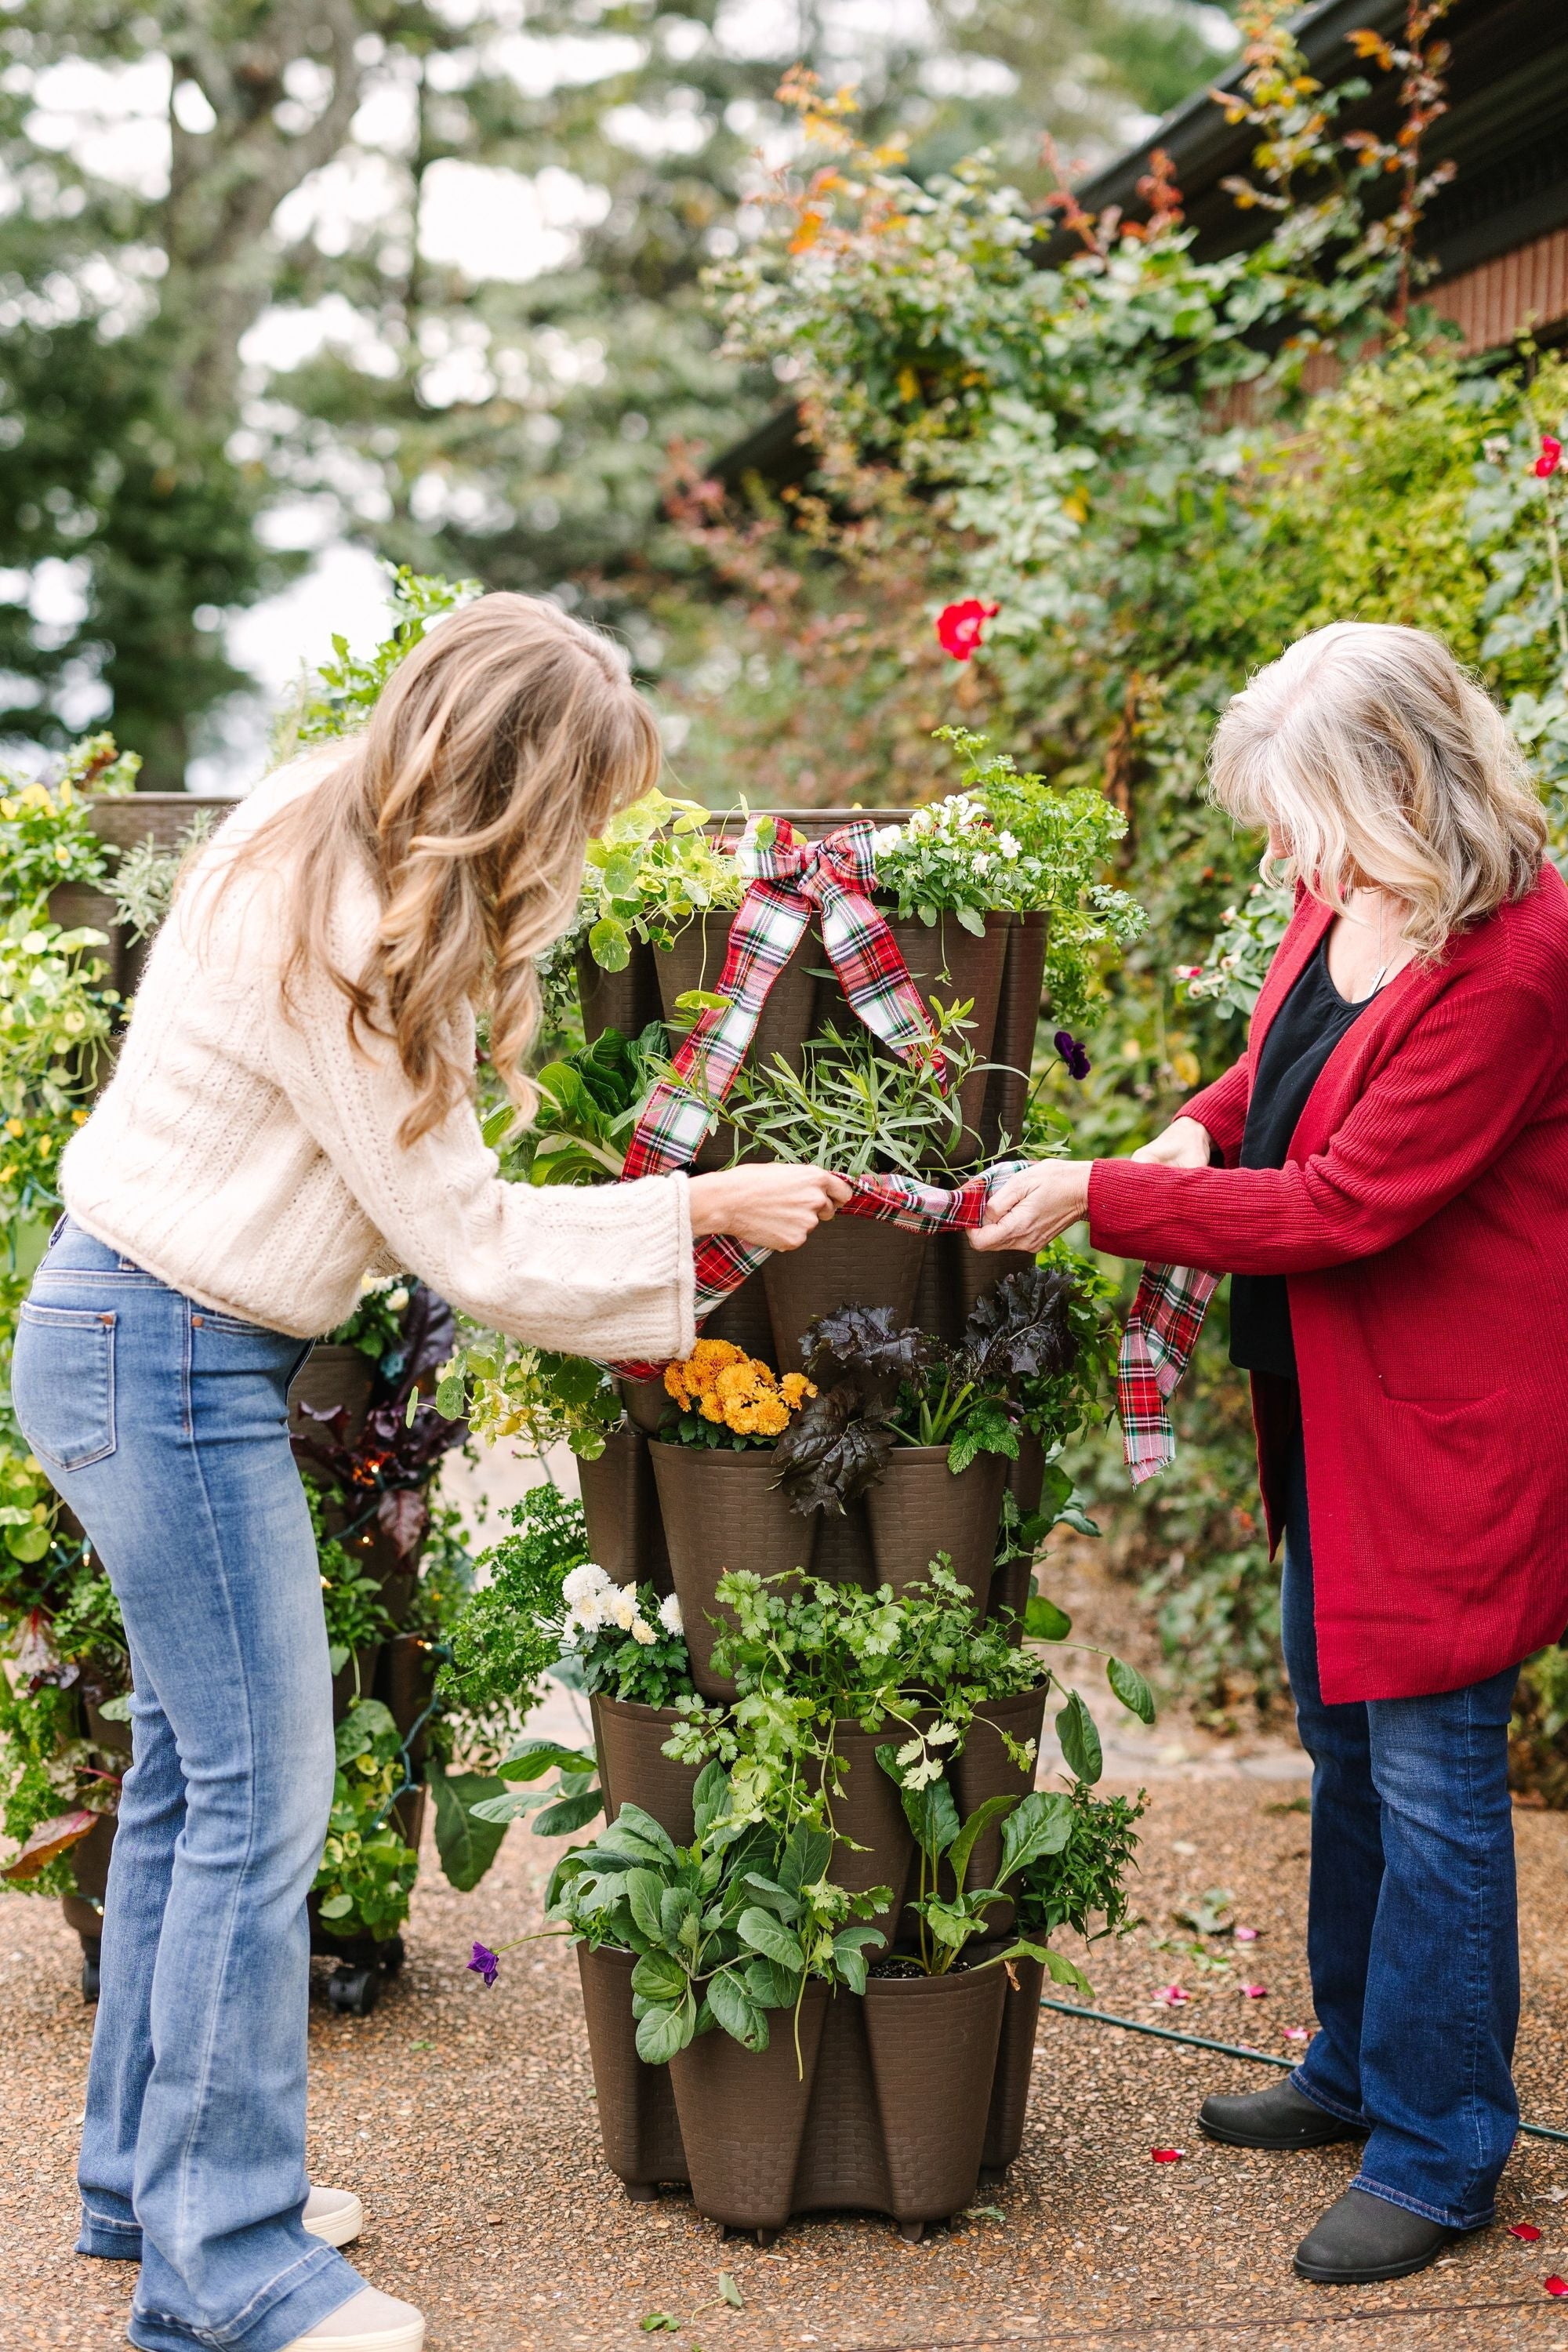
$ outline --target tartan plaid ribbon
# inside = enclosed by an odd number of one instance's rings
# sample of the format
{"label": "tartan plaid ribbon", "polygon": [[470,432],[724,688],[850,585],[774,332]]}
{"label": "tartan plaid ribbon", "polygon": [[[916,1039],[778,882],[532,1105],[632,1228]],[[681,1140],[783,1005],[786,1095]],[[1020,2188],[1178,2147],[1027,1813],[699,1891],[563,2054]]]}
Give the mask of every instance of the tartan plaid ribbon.
{"label": "tartan plaid ribbon", "polygon": [[778,819],[770,836],[752,820],[736,852],[737,864],[750,884],[731,927],[726,960],[716,991],[729,1001],[723,1009],[704,1012],[673,1057],[674,1075],[651,1093],[628,1150],[623,1181],[689,1167],[706,1132],[712,1102],[723,1100],[751,1042],[769,992],[814,918],[818,918],[825,947],[852,1006],[868,1029],[904,1059],[924,1053],[942,1084],[945,1067],[933,1045],[930,1017],[887,924],[867,895],[876,877],[872,824],[860,820],[816,844],[797,839],[787,819]]}
{"label": "tartan plaid ribbon", "polygon": [[1118,1401],[1123,1433],[1124,1457],[1134,1486],[1169,1466],[1173,1459],[1176,1443],[1166,1406],[1185,1370],[1219,1276],[1183,1267],[1145,1265],[1121,1340],[1118,1368]]}

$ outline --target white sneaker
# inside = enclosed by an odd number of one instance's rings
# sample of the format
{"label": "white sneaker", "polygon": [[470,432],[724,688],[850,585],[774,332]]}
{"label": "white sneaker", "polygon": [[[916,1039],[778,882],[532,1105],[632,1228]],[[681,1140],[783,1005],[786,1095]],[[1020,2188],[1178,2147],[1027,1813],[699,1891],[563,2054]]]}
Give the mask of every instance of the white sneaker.
{"label": "white sneaker", "polygon": [[353,2192],[313,2186],[310,2188],[302,2216],[302,2225],[307,2232],[335,2248],[353,2241],[363,2230],[364,2214],[361,2199]]}
{"label": "white sneaker", "polygon": [[425,2318],[414,2306],[367,2286],[285,2348],[283,2352],[424,2352]]}

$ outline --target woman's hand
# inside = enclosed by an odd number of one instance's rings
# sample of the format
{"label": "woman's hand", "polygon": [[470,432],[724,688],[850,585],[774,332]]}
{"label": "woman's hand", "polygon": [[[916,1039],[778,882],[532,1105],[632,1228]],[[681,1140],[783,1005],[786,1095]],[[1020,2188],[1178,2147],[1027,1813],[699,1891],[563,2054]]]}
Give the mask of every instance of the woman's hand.
{"label": "woman's hand", "polygon": [[1132,1161],[1182,1168],[1207,1168],[1211,1163],[1212,1138],[1201,1123],[1188,1117],[1178,1117],[1163,1132],[1131,1154]]}
{"label": "woman's hand", "polygon": [[1018,1173],[997,1189],[988,1202],[984,1224],[969,1234],[972,1247],[978,1251],[1010,1250],[1037,1252],[1087,1214],[1090,1161],[1046,1160]]}
{"label": "woman's hand", "polygon": [[693,1237],[723,1234],[748,1246],[780,1252],[796,1249],[852,1195],[852,1187],[843,1179],[817,1167],[765,1163],[695,1175],[688,1181]]}

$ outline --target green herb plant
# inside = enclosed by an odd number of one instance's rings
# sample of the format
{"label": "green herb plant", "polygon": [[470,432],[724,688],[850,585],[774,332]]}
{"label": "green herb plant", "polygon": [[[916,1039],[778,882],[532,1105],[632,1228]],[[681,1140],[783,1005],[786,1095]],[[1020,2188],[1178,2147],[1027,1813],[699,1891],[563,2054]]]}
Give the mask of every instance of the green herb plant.
{"label": "green herb plant", "polygon": [[864,1028],[847,1037],[830,1023],[803,1045],[798,1072],[780,1055],[758,1067],[742,1061],[724,1098],[709,1103],[710,1132],[727,1120],[737,1136],[736,1150],[792,1163],[819,1165],[847,1178],[884,1171],[929,1178],[935,1165],[952,1169],[965,1139],[959,1089],[978,1061],[964,1035],[971,1006],[967,1001],[945,1005],[931,998],[934,1045],[940,1048],[946,1068],[946,1091],[939,1084],[928,1055],[905,1062],[881,1049]]}
{"label": "green herb plant", "polygon": [[362,1699],[337,1727],[333,1801],[321,1864],[313,1886],[320,1916],[335,1937],[365,1936],[383,1942],[395,1933],[406,1918],[411,1890],[417,1873],[417,1857],[401,1838],[390,1808],[405,1780],[403,1742],[388,1709],[376,1699]]}
{"label": "green herb plant", "polygon": [[629,962],[633,936],[664,948],[697,916],[710,909],[737,908],[744,888],[732,855],[710,842],[705,832],[711,813],[700,803],[671,799],[656,788],[614,817],[601,836],[588,843],[582,919],[590,954],[602,969],[616,972]]}

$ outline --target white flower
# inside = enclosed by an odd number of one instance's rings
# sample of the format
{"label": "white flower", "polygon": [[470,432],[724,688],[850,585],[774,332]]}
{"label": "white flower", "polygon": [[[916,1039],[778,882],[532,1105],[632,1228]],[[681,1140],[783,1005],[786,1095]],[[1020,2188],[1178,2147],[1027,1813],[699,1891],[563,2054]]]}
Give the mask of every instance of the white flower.
{"label": "white flower", "polygon": [[629,1628],[634,1642],[642,1646],[653,1645],[657,1638],[655,1632],[640,1615],[635,1615]]}
{"label": "white flower", "polygon": [[623,1631],[631,1632],[639,1619],[635,1587],[616,1588],[613,1594],[605,1596],[605,1607],[607,1617]]}
{"label": "white flower", "polygon": [[400,1313],[405,1309],[409,1302],[409,1293],[406,1287],[400,1285],[387,1294],[384,1304],[390,1312]]}
{"label": "white flower", "polygon": [[611,1580],[603,1568],[594,1563],[587,1563],[569,1572],[563,1583],[563,1597],[568,1607],[574,1611],[584,1604],[594,1601],[611,1587]]}
{"label": "white flower", "polygon": [[1017,859],[1022,854],[1021,845],[1009,830],[1002,830],[997,838],[997,846],[1002,856],[1010,861]]}
{"label": "white flower", "polygon": [[684,1630],[680,1603],[678,1595],[672,1592],[661,1601],[658,1611],[659,1622],[667,1633],[675,1636],[682,1636]]}
{"label": "white flower", "polygon": [[904,828],[895,824],[875,829],[871,837],[871,845],[874,856],[879,856],[898,848],[904,836]]}

